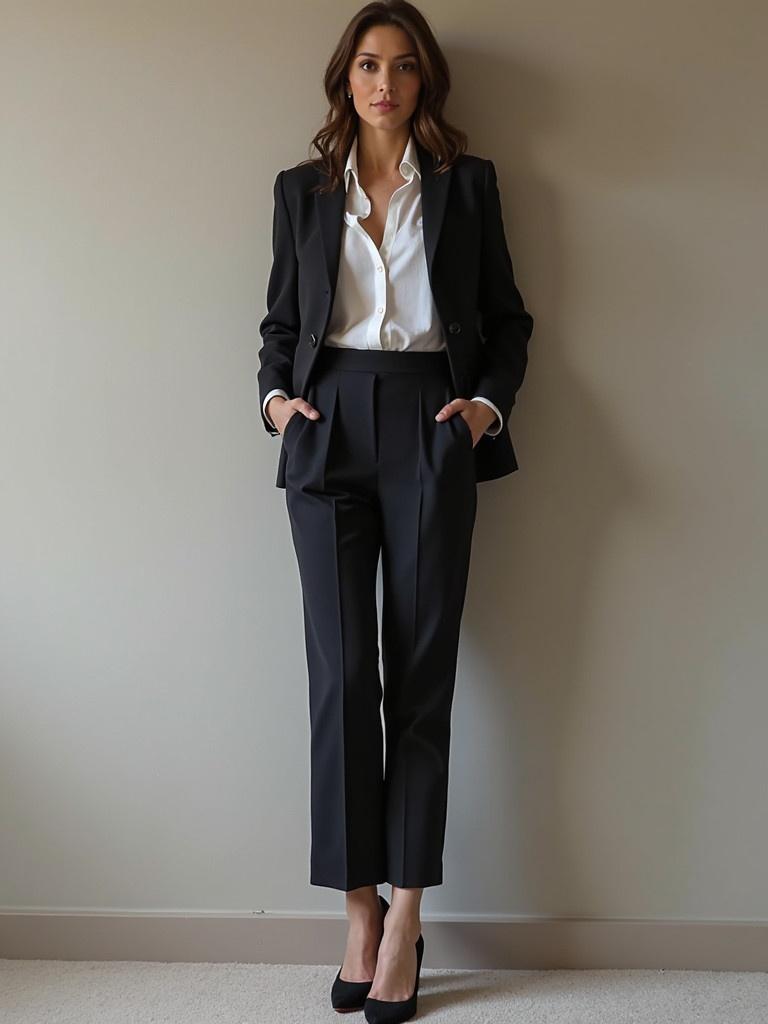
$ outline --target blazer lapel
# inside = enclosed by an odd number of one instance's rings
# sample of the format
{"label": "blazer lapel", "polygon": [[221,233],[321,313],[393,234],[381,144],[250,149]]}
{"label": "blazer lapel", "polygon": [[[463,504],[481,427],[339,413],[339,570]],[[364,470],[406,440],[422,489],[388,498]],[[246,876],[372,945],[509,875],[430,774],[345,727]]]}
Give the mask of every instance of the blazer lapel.
{"label": "blazer lapel", "polygon": [[[430,283],[434,292],[432,269],[435,254],[442,227],[447,201],[452,168],[438,175],[434,171],[434,157],[415,139],[421,173],[422,225],[426,259]],[[346,193],[342,182],[331,192],[323,194],[314,193],[317,215],[320,227],[330,297],[333,302],[338,275]]]}
{"label": "blazer lapel", "polygon": [[434,172],[434,157],[415,139],[420,164],[422,192],[422,217],[423,233],[428,274],[433,293],[435,289],[432,270],[435,253],[442,228],[452,173],[452,167],[440,174]]}

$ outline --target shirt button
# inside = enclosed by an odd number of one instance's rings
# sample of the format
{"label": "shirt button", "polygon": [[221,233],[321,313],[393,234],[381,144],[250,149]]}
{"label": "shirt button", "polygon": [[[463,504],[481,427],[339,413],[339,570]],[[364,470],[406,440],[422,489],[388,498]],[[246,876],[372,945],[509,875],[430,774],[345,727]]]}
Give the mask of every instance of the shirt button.
{"label": "shirt button", "polygon": [[379,313],[382,313],[384,311],[383,307],[379,307],[378,310]]}
{"label": "shirt button", "polygon": [[378,266],[377,269],[379,271],[383,271],[383,267],[382,266]]}

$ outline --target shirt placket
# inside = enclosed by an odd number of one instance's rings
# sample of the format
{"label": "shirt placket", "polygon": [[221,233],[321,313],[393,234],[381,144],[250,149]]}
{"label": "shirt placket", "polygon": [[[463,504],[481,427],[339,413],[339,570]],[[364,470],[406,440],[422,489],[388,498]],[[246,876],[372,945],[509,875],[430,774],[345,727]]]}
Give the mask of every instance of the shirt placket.
{"label": "shirt placket", "polygon": [[[397,232],[403,191],[410,185],[411,178],[393,193],[389,200],[381,249],[377,248],[369,234],[359,222],[361,217],[366,218],[370,215],[371,207],[370,201],[361,186],[357,183],[364,212],[355,216],[355,229],[363,234],[364,242],[373,262],[375,314],[371,318],[366,344],[368,349],[384,349],[386,346],[382,337],[382,328],[387,312],[388,265],[391,251]],[[387,346],[391,339],[387,338]]]}
{"label": "shirt placket", "polygon": [[376,280],[379,284],[382,297],[381,301],[377,301],[377,308],[381,316],[379,327],[380,348],[391,347],[391,329],[389,329],[386,339],[381,338],[381,330],[387,307],[388,271],[391,262],[390,257],[399,226],[401,208],[405,189],[409,186],[411,178],[392,193],[390,198],[381,249],[381,260],[384,272],[377,272]]}

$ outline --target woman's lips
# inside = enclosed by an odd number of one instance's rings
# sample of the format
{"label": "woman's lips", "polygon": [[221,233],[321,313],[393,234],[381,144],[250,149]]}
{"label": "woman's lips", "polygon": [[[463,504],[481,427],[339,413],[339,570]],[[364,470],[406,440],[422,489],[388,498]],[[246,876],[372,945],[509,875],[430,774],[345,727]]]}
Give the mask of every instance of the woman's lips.
{"label": "woman's lips", "polygon": [[378,103],[373,105],[374,107],[384,112],[394,109],[399,105],[396,104]]}

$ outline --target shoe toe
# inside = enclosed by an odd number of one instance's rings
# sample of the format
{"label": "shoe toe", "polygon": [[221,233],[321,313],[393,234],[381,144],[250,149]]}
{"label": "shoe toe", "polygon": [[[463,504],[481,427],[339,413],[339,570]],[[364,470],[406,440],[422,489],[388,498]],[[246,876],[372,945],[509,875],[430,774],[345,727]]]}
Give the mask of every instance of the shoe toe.
{"label": "shoe toe", "polygon": [[340,967],[331,989],[331,1000],[332,1008],[341,1012],[346,1012],[362,1009],[366,998],[372,985],[372,981],[362,982],[352,982],[341,979],[341,969]]}

